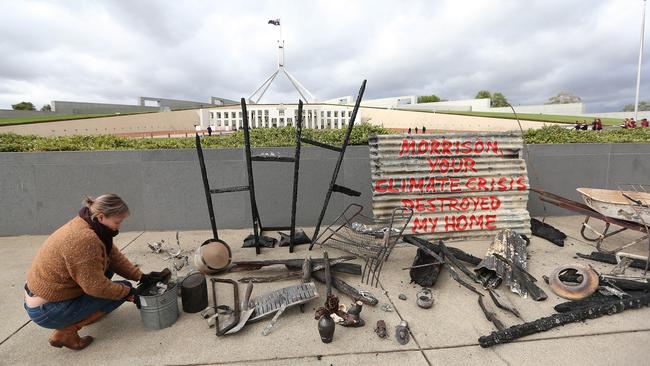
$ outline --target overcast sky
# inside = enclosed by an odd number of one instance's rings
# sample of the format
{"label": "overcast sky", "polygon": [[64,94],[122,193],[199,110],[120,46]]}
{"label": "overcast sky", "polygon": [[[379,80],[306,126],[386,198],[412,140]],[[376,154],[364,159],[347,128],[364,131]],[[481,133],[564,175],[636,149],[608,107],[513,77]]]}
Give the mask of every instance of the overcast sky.
{"label": "overcast sky", "polygon": [[[40,106],[54,100],[88,101],[136,104],[138,95],[204,101],[214,96],[236,99],[249,96],[277,67],[277,42],[280,28],[266,23],[270,19],[281,18],[287,70],[319,99],[355,94],[363,78],[368,80],[366,98],[434,94],[449,100],[473,98],[478,90],[502,91],[513,105],[542,104],[563,89],[581,97],[589,112],[622,110],[623,105],[634,101],[643,0],[435,1],[205,1],[3,1],[0,16],[0,109],[24,100]],[[262,102],[296,102],[298,97],[284,77],[272,85]],[[641,79],[641,100],[650,100],[650,57],[645,57]]]}

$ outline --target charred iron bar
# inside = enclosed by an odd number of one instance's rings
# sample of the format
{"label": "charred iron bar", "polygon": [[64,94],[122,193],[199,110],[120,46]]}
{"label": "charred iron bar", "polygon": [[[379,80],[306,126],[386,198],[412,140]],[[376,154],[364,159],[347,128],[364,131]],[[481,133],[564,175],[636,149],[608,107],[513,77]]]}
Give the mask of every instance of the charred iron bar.
{"label": "charred iron bar", "polygon": [[357,197],[361,195],[361,193],[355,190],[342,186],[335,184],[332,189],[335,193],[336,192],[342,193],[349,196],[353,196]]}
{"label": "charred iron bar", "polygon": [[252,156],[251,159],[252,161],[263,162],[294,162],[297,161],[293,158],[289,157],[269,156]]}
{"label": "charred iron bar", "polygon": [[305,138],[302,138],[301,141],[308,144],[338,152],[340,153],[341,149],[340,147],[336,147],[328,144],[323,143],[313,140]]}
{"label": "charred iron bar", "polygon": [[213,233],[213,237],[215,240],[219,240],[212,200],[211,193],[212,193],[207,176],[206,168],[205,164],[204,157],[199,134],[197,132],[195,139],[195,144],[200,165],[200,169],[205,193],[211,227]]}
{"label": "charred iron bar", "polygon": [[[611,264],[618,264],[616,258],[615,254],[610,254],[599,252],[593,252],[589,254],[576,253],[577,256],[581,258],[601,262]],[[645,269],[646,263],[644,260],[633,259],[628,267],[640,269]]]}
{"label": "charred iron bar", "polygon": [[[362,302],[373,306],[378,304],[379,300],[372,295],[366,292],[361,291],[342,280],[334,276],[331,276],[332,286],[342,293],[346,294],[354,300],[358,300]],[[325,273],[321,269],[321,271],[312,272],[312,278],[317,280],[322,283],[326,283],[326,277]]]}
{"label": "charred iron bar", "polygon": [[563,313],[555,314],[534,321],[513,326],[509,328],[491,333],[490,335],[480,337],[479,342],[480,346],[485,348],[504,343],[508,343],[519,338],[541,332],[570,323],[583,321],[587,319],[593,319],[622,312],[628,309],[636,309],[650,305],[650,294],[645,294],[624,299],[616,299],[597,305],[583,307]]}
{"label": "charred iron bar", "polygon": [[[336,263],[330,262],[331,266],[331,271],[334,272],[355,275],[361,275],[362,273],[361,269],[361,265],[353,263]],[[312,268],[313,266],[312,272],[323,269],[323,262],[319,263],[312,263]],[[285,266],[291,270],[301,270],[301,268],[292,264],[290,264]]]}
{"label": "charred iron bar", "polygon": [[[300,268],[296,266],[286,265],[286,267],[293,271],[274,276],[245,277],[240,279],[239,282],[246,283],[252,282],[253,283],[265,283],[297,278],[302,278],[304,283],[309,281],[305,280],[307,273],[305,267]],[[332,260],[330,270],[333,272],[343,273],[357,275],[361,275],[361,265],[350,263],[338,263]],[[310,261],[311,270],[309,273],[309,278],[311,278],[311,273],[320,270],[324,270],[325,266],[325,262],[312,266]]]}
{"label": "charred iron bar", "polygon": [[[266,266],[277,265],[281,265],[292,266],[300,268],[302,267],[303,260],[299,259],[276,259],[272,260],[244,261],[234,262],[230,270],[233,272],[259,269]],[[330,264],[334,264],[352,260],[356,258],[355,256],[344,256],[330,259]],[[312,264],[315,265],[325,262],[323,258],[312,258]]]}
{"label": "charred iron bar", "polygon": [[325,216],[332,192],[335,191],[335,186],[338,187],[336,191],[347,195],[351,193],[355,196],[359,196],[361,193],[346,187],[338,186],[336,182],[350,138],[351,133],[354,126],[360,105],[366,86],[366,80],[364,80],[361,85],[349,122],[344,139],[343,143],[339,150],[334,150],[334,147],[330,146],[325,147],[324,144],[315,144],[315,146],[339,152],[339,156],[333,172],[331,181],[327,192],[325,198],[321,212],[318,220],[315,229],[309,249],[312,250],[314,244],[319,235],[320,227]]}
{"label": "charred iron bar", "polygon": [[503,323],[499,320],[494,312],[487,308],[483,301],[483,296],[478,296],[478,303],[486,318],[487,319],[493,323],[498,330],[502,330],[506,328],[505,327]]}
{"label": "charred iron bar", "polygon": [[[430,250],[436,253],[440,253],[441,251],[440,245],[415,236],[408,234],[410,235],[404,235],[403,240],[408,243],[420,247],[425,247]],[[472,255],[457,248],[447,246],[448,251],[457,259],[470,264],[477,266],[482,260],[482,259]]]}
{"label": "charred iron bar", "polygon": [[538,286],[534,283],[537,281],[535,277],[522,268],[519,264],[497,254],[494,254],[497,258],[508,264],[511,267],[513,275],[518,281],[522,287],[526,289],[527,293],[530,295],[533,300],[538,301],[542,301],[547,299],[547,294]]}
{"label": "charred iron bar", "polygon": [[216,189],[211,189],[208,191],[212,194],[215,194],[232,192],[247,191],[249,190],[249,186],[237,186],[233,187]]}

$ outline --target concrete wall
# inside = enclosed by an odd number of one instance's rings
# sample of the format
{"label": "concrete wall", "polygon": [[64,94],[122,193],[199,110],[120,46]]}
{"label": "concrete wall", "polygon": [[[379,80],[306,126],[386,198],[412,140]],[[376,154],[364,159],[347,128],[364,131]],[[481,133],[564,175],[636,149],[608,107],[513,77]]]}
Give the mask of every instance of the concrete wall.
{"label": "concrete wall", "polygon": [[409,106],[403,108],[410,109],[416,109],[436,111],[437,110],[468,111],[486,109],[490,108],[490,98],[484,98],[482,99],[477,99],[457,100],[437,102],[425,103],[419,103]]}
{"label": "concrete wall", "polygon": [[[499,131],[518,130],[517,121],[513,119],[491,118],[448,114],[400,109],[388,109],[361,107],[362,120],[375,125],[382,125],[387,128],[404,129],[426,126],[427,131]],[[522,129],[539,128],[545,125],[552,125],[553,123],[526,121],[521,121]]]}
{"label": "concrete wall", "polygon": [[[528,145],[529,155],[527,159],[529,179],[533,188],[541,188],[545,190],[579,202],[583,202],[575,188],[582,187],[616,189],[620,183],[639,183],[650,184],[650,144],[568,144],[550,145],[542,144],[540,145]],[[550,215],[567,215],[571,212],[549,204],[542,204],[538,199],[536,193],[530,193],[529,208],[531,215],[541,215],[545,212]]]}
{"label": "concrete wall", "polygon": [[122,113],[152,112],[156,112],[161,109],[158,107],[153,107],[134,105],[115,104],[103,103],[82,102],[66,101],[53,101],[51,103],[53,110],[60,114],[99,114]]}
{"label": "concrete wall", "polygon": [[[208,215],[196,152],[191,150],[113,151],[103,152],[0,153],[0,235],[47,234],[65,222],[77,212],[83,194],[96,195],[106,192],[117,192],[128,202],[133,214],[125,223],[123,230],[143,230],[210,229]],[[650,176],[650,144],[567,144],[563,145],[528,145],[528,169],[531,185],[579,201],[576,187],[616,188],[618,182],[647,183]],[[302,152],[297,217],[297,226],[313,226],[317,220],[338,154],[307,146]],[[290,214],[292,163],[255,163],[254,170],[259,207],[264,225],[288,225]],[[348,148],[338,183],[363,192],[357,199],[334,193],[327,215],[329,221],[350,202],[359,202],[371,213],[370,171],[368,146]],[[246,184],[243,150],[239,149],[205,149],[205,156],[210,181],[214,188]],[[248,192],[213,195],[217,222],[220,228],[251,227]],[[568,215],[573,213],[547,204],[545,210],[535,193],[530,193],[529,208],[532,216],[549,215]],[[270,149],[253,149],[257,153],[271,151],[292,157],[292,148]]]}
{"label": "concrete wall", "polygon": [[[132,214],[123,227],[123,231],[140,230],[210,229],[209,219],[196,151],[183,150],[26,153],[0,153],[0,235],[48,234],[74,216],[80,207],[82,194],[95,196],[105,192],[114,192],[122,196],[130,206]],[[254,170],[258,207],[265,226],[284,226],[290,223],[293,164],[281,163],[255,163]],[[301,155],[297,225],[302,226],[314,225],[318,217],[338,154],[307,146]],[[213,188],[246,185],[243,149],[205,149],[204,153],[210,181]],[[362,192],[362,203],[370,210],[370,170],[367,147],[349,147],[337,183]],[[251,226],[250,203],[247,191],[213,195],[218,228],[239,228]],[[335,192],[332,197],[326,218],[331,219],[340,213],[345,205],[353,201],[346,196]],[[293,148],[254,149],[254,153],[274,152],[293,157]]]}
{"label": "concrete wall", "polygon": [[56,112],[50,111],[36,111],[18,110],[4,109],[0,109],[0,118],[16,118],[20,117],[43,116],[54,116],[60,114]]}
{"label": "concrete wall", "polygon": [[44,136],[85,135],[116,134],[132,134],[157,131],[194,131],[194,125],[199,124],[199,113],[195,110],[180,111],[140,114],[61,121],[8,126],[0,126],[0,133],[6,133],[11,132],[24,135],[32,134]]}
{"label": "concrete wall", "polygon": [[[585,111],[584,103],[568,103],[566,104],[551,104],[535,105],[513,106],[517,113],[539,114],[562,115],[582,115]],[[511,113],[513,110],[509,107],[504,107],[490,108],[488,105],[488,108],[473,108],[472,110],[476,112],[500,112]]]}
{"label": "concrete wall", "polygon": [[143,96],[139,97],[139,106],[145,106],[147,101],[152,101],[157,103],[159,108],[166,108],[174,110],[177,109],[193,109],[206,108],[210,107],[217,106],[209,102],[200,102],[183,100],[163,98],[155,97],[150,97]]}

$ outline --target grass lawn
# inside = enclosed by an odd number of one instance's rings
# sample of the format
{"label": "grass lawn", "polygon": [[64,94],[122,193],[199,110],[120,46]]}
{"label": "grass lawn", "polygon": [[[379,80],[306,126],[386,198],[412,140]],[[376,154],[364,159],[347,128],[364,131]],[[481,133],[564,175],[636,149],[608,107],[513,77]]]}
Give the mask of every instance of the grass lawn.
{"label": "grass lawn", "polygon": [[[574,116],[540,114],[532,114],[516,113],[520,120],[539,121],[545,122],[566,123],[575,124],[576,119],[581,122],[585,119],[589,125],[593,121],[594,117]],[[443,111],[436,112],[438,113],[486,117],[510,119],[515,119],[514,113],[496,112],[477,112]],[[621,119],[609,118],[601,118],[603,125],[619,125],[623,122]]]}
{"label": "grass lawn", "polygon": [[81,114],[59,115],[35,116],[16,117],[0,118],[0,126],[29,124],[34,123],[40,123],[58,121],[81,119],[105,117],[136,114],[153,113],[151,112],[136,112],[132,113],[122,113],[118,114],[114,113],[94,114]]}

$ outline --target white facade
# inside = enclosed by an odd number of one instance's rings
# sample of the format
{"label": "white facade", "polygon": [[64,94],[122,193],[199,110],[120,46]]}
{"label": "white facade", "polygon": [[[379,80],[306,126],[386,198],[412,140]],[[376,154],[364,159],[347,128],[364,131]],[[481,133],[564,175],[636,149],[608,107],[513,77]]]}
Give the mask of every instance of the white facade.
{"label": "white facade", "polygon": [[[352,113],[353,107],[346,105],[314,104],[303,104],[303,128],[323,129],[328,128],[342,129],[348,126]],[[298,104],[249,104],[247,108],[250,128],[266,128],[294,126],[298,115]],[[240,106],[231,106],[206,109],[201,110],[201,127],[206,129],[209,124],[216,129],[235,130],[243,127],[242,111]],[[361,121],[361,112],[359,111],[356,122]]]}
{"label": "white facade", "polygon": [[[554,104],[532,105],[515,105],[513,106],[517,113],[538,114],[561,115],[569,115],[578,116],[585,113],[585,108],[583,103],[568,103],[566,104]],[[508,107],[498,107],[494,108],[481,109],[475,108],[471,111],[482,112],[503,112],[510,113],[513,111]]]}
{"label": "white facade", "polygon": [[400,108],[409,105],[415,105],[417,102],[417,97],[413,95],[409,96],[402,96],[385,98],[375,99],[363,99],[360,105],[368,107],[391,108]]}

